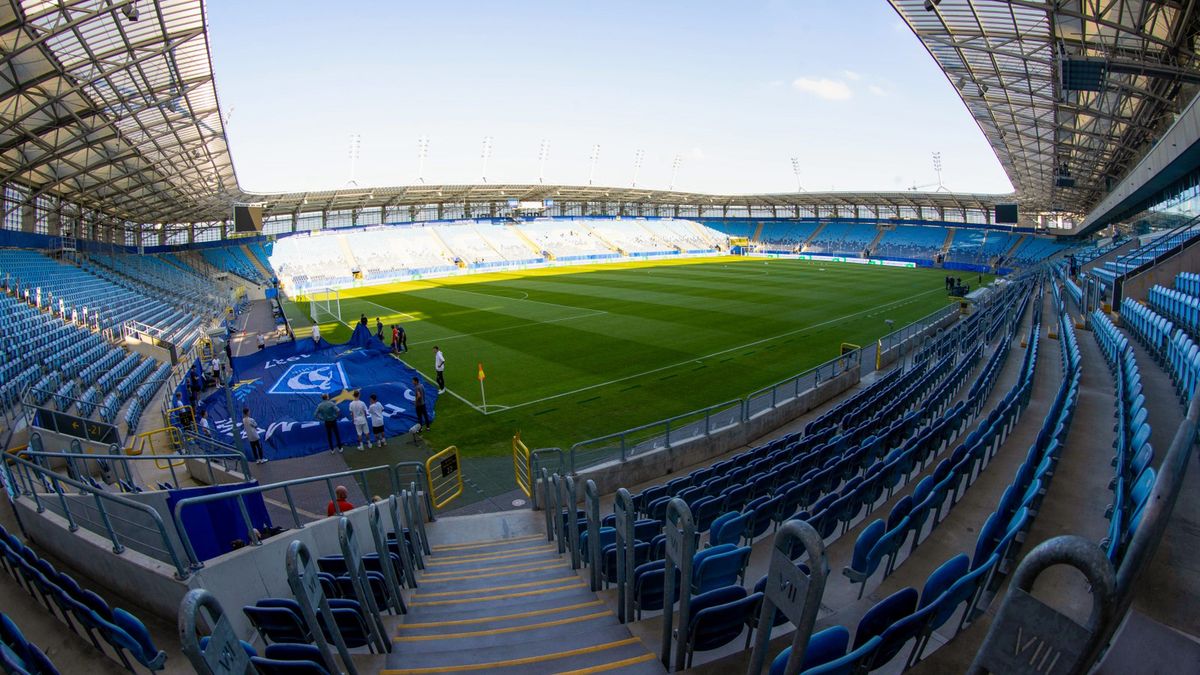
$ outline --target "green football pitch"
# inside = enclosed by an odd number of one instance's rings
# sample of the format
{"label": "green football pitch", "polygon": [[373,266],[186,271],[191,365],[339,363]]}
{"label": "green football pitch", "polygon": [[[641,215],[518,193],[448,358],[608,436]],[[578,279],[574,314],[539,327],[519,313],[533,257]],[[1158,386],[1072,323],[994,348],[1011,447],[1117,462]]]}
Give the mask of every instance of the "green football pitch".
{"label": "green football pitch", "polygon": [[[899,328],[947,304],[943,271],[776,259],[726,258],[554,268],[467,276],[344,290],[340,293],[341,322],[323,313],[322,334],[332,342],[345,341],[360,314],[383,319],[388,340],[392,324],[401,323],[407,331],[405,362],[433,380],[433,346],[445,352],[447,393],[438,398],[434,428],[424,435],[434,449],[456,444],[464,456],[496,456],[510,453],[513,433],[519,431],[529,447],[561,447],[744,396],[837,356],[842,342],[865,345],[888,332],[887,319]],[[310,324],[307,301],[289,305],[288,314],[297,330]],[[486,408],[477,375],[480,363],[485,373]]]}

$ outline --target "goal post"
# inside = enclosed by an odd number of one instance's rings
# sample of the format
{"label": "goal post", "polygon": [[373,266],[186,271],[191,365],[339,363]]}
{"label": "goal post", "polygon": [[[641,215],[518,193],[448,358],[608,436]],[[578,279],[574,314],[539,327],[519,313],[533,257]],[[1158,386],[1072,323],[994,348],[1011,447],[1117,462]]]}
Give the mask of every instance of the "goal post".
{"label": "goal post", "polygon": [[340,292],[336,289],[326,287],[322,292],[315,292],[311,294],[309,306],[310,310],[310,317],[314,323],[322,323],[322,314],[332,317],[337,321],[341,322]]}

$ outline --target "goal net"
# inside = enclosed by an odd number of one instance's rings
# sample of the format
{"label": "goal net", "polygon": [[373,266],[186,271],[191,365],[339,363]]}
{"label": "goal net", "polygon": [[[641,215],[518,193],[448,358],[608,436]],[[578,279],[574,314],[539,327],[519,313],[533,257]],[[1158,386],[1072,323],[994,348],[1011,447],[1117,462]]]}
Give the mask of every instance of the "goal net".
{"label": "goal net", "polygon": [[328,287],[324,291],[312,293],[310,297],[310,317],[314,323],[321,323],[330,317],[341,323],[340,291]]}

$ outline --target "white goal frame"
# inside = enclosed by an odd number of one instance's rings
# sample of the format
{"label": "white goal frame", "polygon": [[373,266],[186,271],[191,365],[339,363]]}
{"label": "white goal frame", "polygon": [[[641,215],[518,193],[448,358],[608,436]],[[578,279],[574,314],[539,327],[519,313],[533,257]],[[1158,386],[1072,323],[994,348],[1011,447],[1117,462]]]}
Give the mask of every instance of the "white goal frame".
{"label": "white goal frame", "polygon": [[338,322],[342,321],[340,298],[340,293],[337,289],[326,287],[321,293],[313,293],[310,297],[310,317],[313,323],[321,323],[320,316],[320,311],[335,318]]}

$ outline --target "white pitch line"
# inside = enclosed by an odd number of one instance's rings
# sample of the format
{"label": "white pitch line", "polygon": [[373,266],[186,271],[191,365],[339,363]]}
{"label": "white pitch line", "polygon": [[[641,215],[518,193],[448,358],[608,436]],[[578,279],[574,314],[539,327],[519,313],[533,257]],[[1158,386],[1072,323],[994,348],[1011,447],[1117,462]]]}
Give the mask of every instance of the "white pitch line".
{"label": "white pitch line", "polygon": [[871,308],[816,324],[796,329],[777,335],[726,349],[703,356],[698,359],[694,358],[627,376],[561,393],[509,406],[508,409],[515,409],[603,387],[671,369],[740,350],[827,325],[840,322],[873,311],[877,310],[881,307],[890,307],[902,302],[906,304],[914,298],[940,291],[934,289],[907,298]]}
{"label": "white pitch line", "polygon": [[[448,393],[482,414],[487,414],[485,410],[448,388],[440,393]],[[419,373],[428,383],[436,384],[436,378],[431,378],[425,373],[418,368],[401,359],[393,354],[393,358],[395,358],[408,367]],[[345,326],[353,331],[354,327],[339,318],[338,322]]]}

